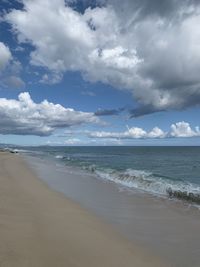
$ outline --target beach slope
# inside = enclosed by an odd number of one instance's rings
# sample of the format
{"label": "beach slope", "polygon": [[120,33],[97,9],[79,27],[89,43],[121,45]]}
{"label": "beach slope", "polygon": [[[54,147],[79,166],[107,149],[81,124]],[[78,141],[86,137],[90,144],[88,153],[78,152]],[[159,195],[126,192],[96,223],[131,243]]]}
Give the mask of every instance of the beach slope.
{"label": "beach slope", "polygon": [[14,155],[7,152],[0,152],[0,267],[19,267],[62,266],[69,267],[74,266],[79,267],[118,267],[160,266],[165,266],[160,261],[142,249],[130,243],[117,234],[111,227],[106,225],[87,211],[83,209],[77,204],[65,198],[63,195],[53,191],[36,177],[19,155]]}

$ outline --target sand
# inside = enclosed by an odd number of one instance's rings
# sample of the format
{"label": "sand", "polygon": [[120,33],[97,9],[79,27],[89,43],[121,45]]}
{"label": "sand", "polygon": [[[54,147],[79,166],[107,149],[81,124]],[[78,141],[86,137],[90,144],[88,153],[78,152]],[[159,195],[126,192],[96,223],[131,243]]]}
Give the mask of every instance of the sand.
{"label": "sand", "polygon": [[0,267],[24,267],[56,266],[60,267],[65,266],[95,267],[130,266],[134,267],[141,266],[167,266],[153,255],[139,247],[125,240],[110,226],[101,221],[86,210],[82,209],[79,205],[66,198],[61,194],[53,191],[45,184],[40,180],[34,174],[19,155],[14,155],[7,152],[0,152]]}

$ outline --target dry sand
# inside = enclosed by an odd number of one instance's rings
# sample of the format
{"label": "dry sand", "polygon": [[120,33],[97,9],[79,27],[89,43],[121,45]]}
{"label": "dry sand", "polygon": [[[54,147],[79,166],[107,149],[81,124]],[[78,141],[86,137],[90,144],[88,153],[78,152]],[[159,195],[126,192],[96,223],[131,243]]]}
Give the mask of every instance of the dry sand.
{"label": "dry sand", "polygon": [[126,267],[149,266],[157,267],[166,266],[151,254],[125,240],[113,230],[110,226],[106,225],[94,216],[60,194],[51,190],[35,176],[19,155],[14,155],[7,152],[1,152],[0,155],[0,267],[38,267],[43,266],[52,267],[69,267],[73,266],[88,267]]}

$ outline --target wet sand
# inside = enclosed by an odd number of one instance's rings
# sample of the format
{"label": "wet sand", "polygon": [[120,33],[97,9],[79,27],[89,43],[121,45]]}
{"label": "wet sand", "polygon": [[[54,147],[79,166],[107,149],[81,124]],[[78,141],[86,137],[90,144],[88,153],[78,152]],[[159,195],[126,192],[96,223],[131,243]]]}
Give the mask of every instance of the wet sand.
{"label": "wet sand", "polygon": [[14,155],[7,152],[0,152],[0,267],[21,267],[60,266],[70,267],[73,266],[90,267],[135,266],[166,266],[165,264],[142,248],[129,242],[122,237],[109,226],[105,224],[75,203],[66,198],[61,194],[53,191],[45,184],[39,180],[19,155]]}

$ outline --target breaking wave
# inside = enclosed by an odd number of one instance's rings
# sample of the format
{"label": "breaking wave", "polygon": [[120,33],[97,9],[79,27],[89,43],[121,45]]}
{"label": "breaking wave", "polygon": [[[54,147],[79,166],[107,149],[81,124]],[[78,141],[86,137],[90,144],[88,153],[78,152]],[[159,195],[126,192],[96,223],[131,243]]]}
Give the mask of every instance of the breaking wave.
{"label": "breaking wave", "polygon": [[165,196],[182,200],[198,204],[200,204],[200,186],[192,183],[189,183],[178,180],[176,181],[166,177],[161,177],[150,172],[139,170],[128,169],[124,171],[118,171],[111,169],[96,169],[95,166],[89,166],[88,170],[93,172],[102,179],[106,180],[111,181],[124,187],[135,189],[156,195]]}
{"label": "breaking wave", "polygon": [[55,158],[58,159],[62,159],[65,158],[61,155],[56,155]]}

